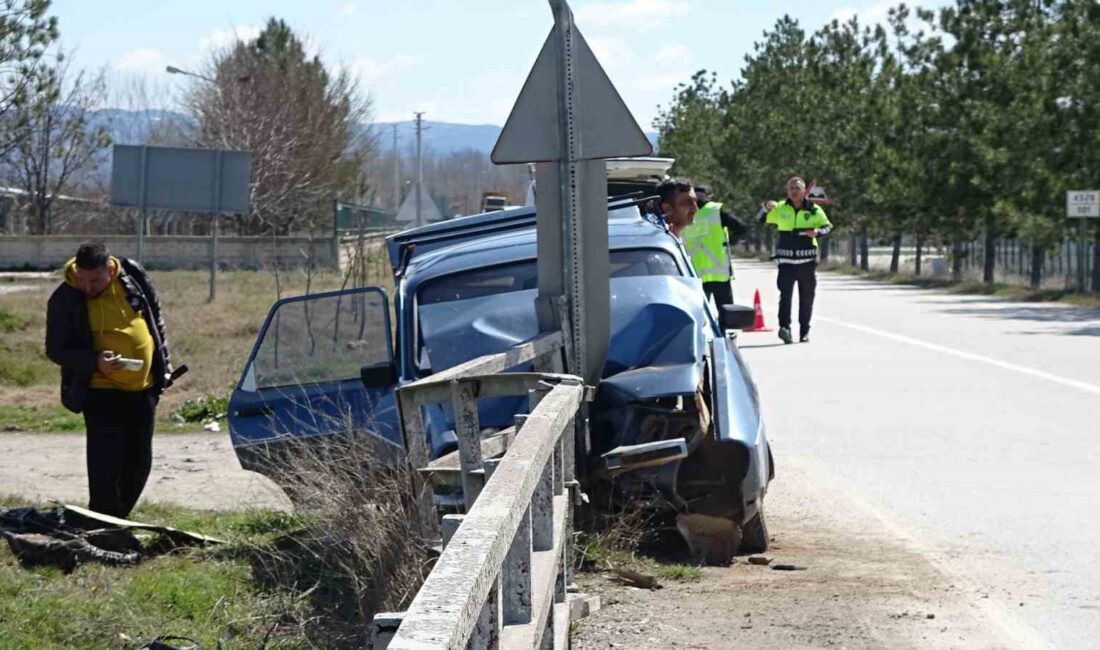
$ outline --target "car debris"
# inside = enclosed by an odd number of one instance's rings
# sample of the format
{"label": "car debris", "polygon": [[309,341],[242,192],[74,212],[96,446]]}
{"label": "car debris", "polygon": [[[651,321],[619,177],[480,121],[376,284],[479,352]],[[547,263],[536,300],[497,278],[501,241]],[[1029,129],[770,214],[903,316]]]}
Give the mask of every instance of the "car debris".
{"label": "car debris", "polygon": [[42,510],[31,507],[20,507],[0,510],[0,534],[7,542],[13,554],[25,568],[40,566],[55,566],[67,573],[84,563],[95,562],[111,566],[132,566],[141,562],[148,554],[130,531],[140,530],[156,533],[168,542],[168,546],[219,544],[224,542],[216,538],[163,526],[116,518],[72,505],[56,503],[53,508]]}

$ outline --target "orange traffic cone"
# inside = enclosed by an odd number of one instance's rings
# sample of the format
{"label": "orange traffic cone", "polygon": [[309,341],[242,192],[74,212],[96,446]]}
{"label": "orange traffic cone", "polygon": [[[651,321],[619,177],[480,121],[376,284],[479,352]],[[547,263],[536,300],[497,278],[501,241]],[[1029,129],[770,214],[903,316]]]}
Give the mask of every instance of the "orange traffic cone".
{"label": "orange traffic cone", "polygon": [[756,290],[754,297],[754,302],[755,318],[753,326],[742,331],[746,332],[764,332],[771,331],[765,324],[760,295],[759,290]]}

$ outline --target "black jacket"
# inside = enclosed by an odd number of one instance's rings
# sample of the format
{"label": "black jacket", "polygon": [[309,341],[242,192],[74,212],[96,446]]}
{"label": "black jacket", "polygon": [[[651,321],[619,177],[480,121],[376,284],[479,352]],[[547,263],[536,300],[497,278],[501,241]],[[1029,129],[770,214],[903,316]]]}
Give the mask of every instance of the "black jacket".
{"label": "black jacket", "polygon": [[[61,401],[64,406],[75,413],[82,411],[92,375],[96,367],[97,353],[95,349],[84,295],[78,289],[63,281],[48,300],[46,332],[46,355],[61,367]],[[120,257],[119,279],[124,289],[127,300],[135,310],[139,310],[148,326],[155,346],[152,373],[154,388],[158,393],[164,390],[171,368],[165,328],[158,297],[146,272],[138,263],[127,258]]]}

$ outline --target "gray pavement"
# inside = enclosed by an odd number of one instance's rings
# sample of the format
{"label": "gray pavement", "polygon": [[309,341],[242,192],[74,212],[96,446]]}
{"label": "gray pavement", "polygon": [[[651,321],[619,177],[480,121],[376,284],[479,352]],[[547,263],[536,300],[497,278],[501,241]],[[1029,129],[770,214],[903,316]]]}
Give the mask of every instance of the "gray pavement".
{"label": "gray pavement", "polygon": [[[1100,310],[1045,304],[1024,304],[875,283],[841,275],[821,274],[811,343],[783,346],[773,333],[742,333],[741,347],[759,386],[777,465],[777,482],[788,465],[845,494],[834,516],[843,519],[848,508],[870,509],[880,522],[939,566],[977,610],[987,615],[1016,647],[1094,647],[1100,637],[1100,406]],[[735,288],[739,302],[751,302],[753,290],[761,289],[768,327],[777,327],[774,266],[738,260]]]}

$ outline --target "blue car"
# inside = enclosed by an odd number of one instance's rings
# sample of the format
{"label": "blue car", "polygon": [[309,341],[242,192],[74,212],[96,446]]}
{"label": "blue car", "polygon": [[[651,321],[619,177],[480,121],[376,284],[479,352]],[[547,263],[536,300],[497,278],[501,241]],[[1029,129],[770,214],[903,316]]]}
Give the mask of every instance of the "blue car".
{"label": "blue car", "polygon": [[[477,357],[507,349],[538,334],[534,304],[537,291],[537,275],[534,208],[519,208],[441,222],[391,236],[385,243],[395,273],[392,322],[388,296],[379,288],[361,288],[279,300],[268,314],[229,405],[231,439],[244,468],[271,475],[262,455],[291,440],[358,432],[399,453],[403,450],[393,388]],[[729,329],[746,326],[744,309],[718,312],[709,303],[680,243],[661,226],[645,219],[633,201],[613,199],[609,207],[611,333],[606,363],[590,411],[588,440],[578,441],[579,475],[592,503],[607,508],[646,506],[699,518],[733,522],[742,552],[760,552],[768,546],[763,503],[774,469],[755,386]],[[424,408],[430,457],[438,459],[456,449],[452,412],[446,406]],[[526,398],[497,398],[479,402],[480,422],[486,435],[513,424],[515,415],[526,411]]]}

